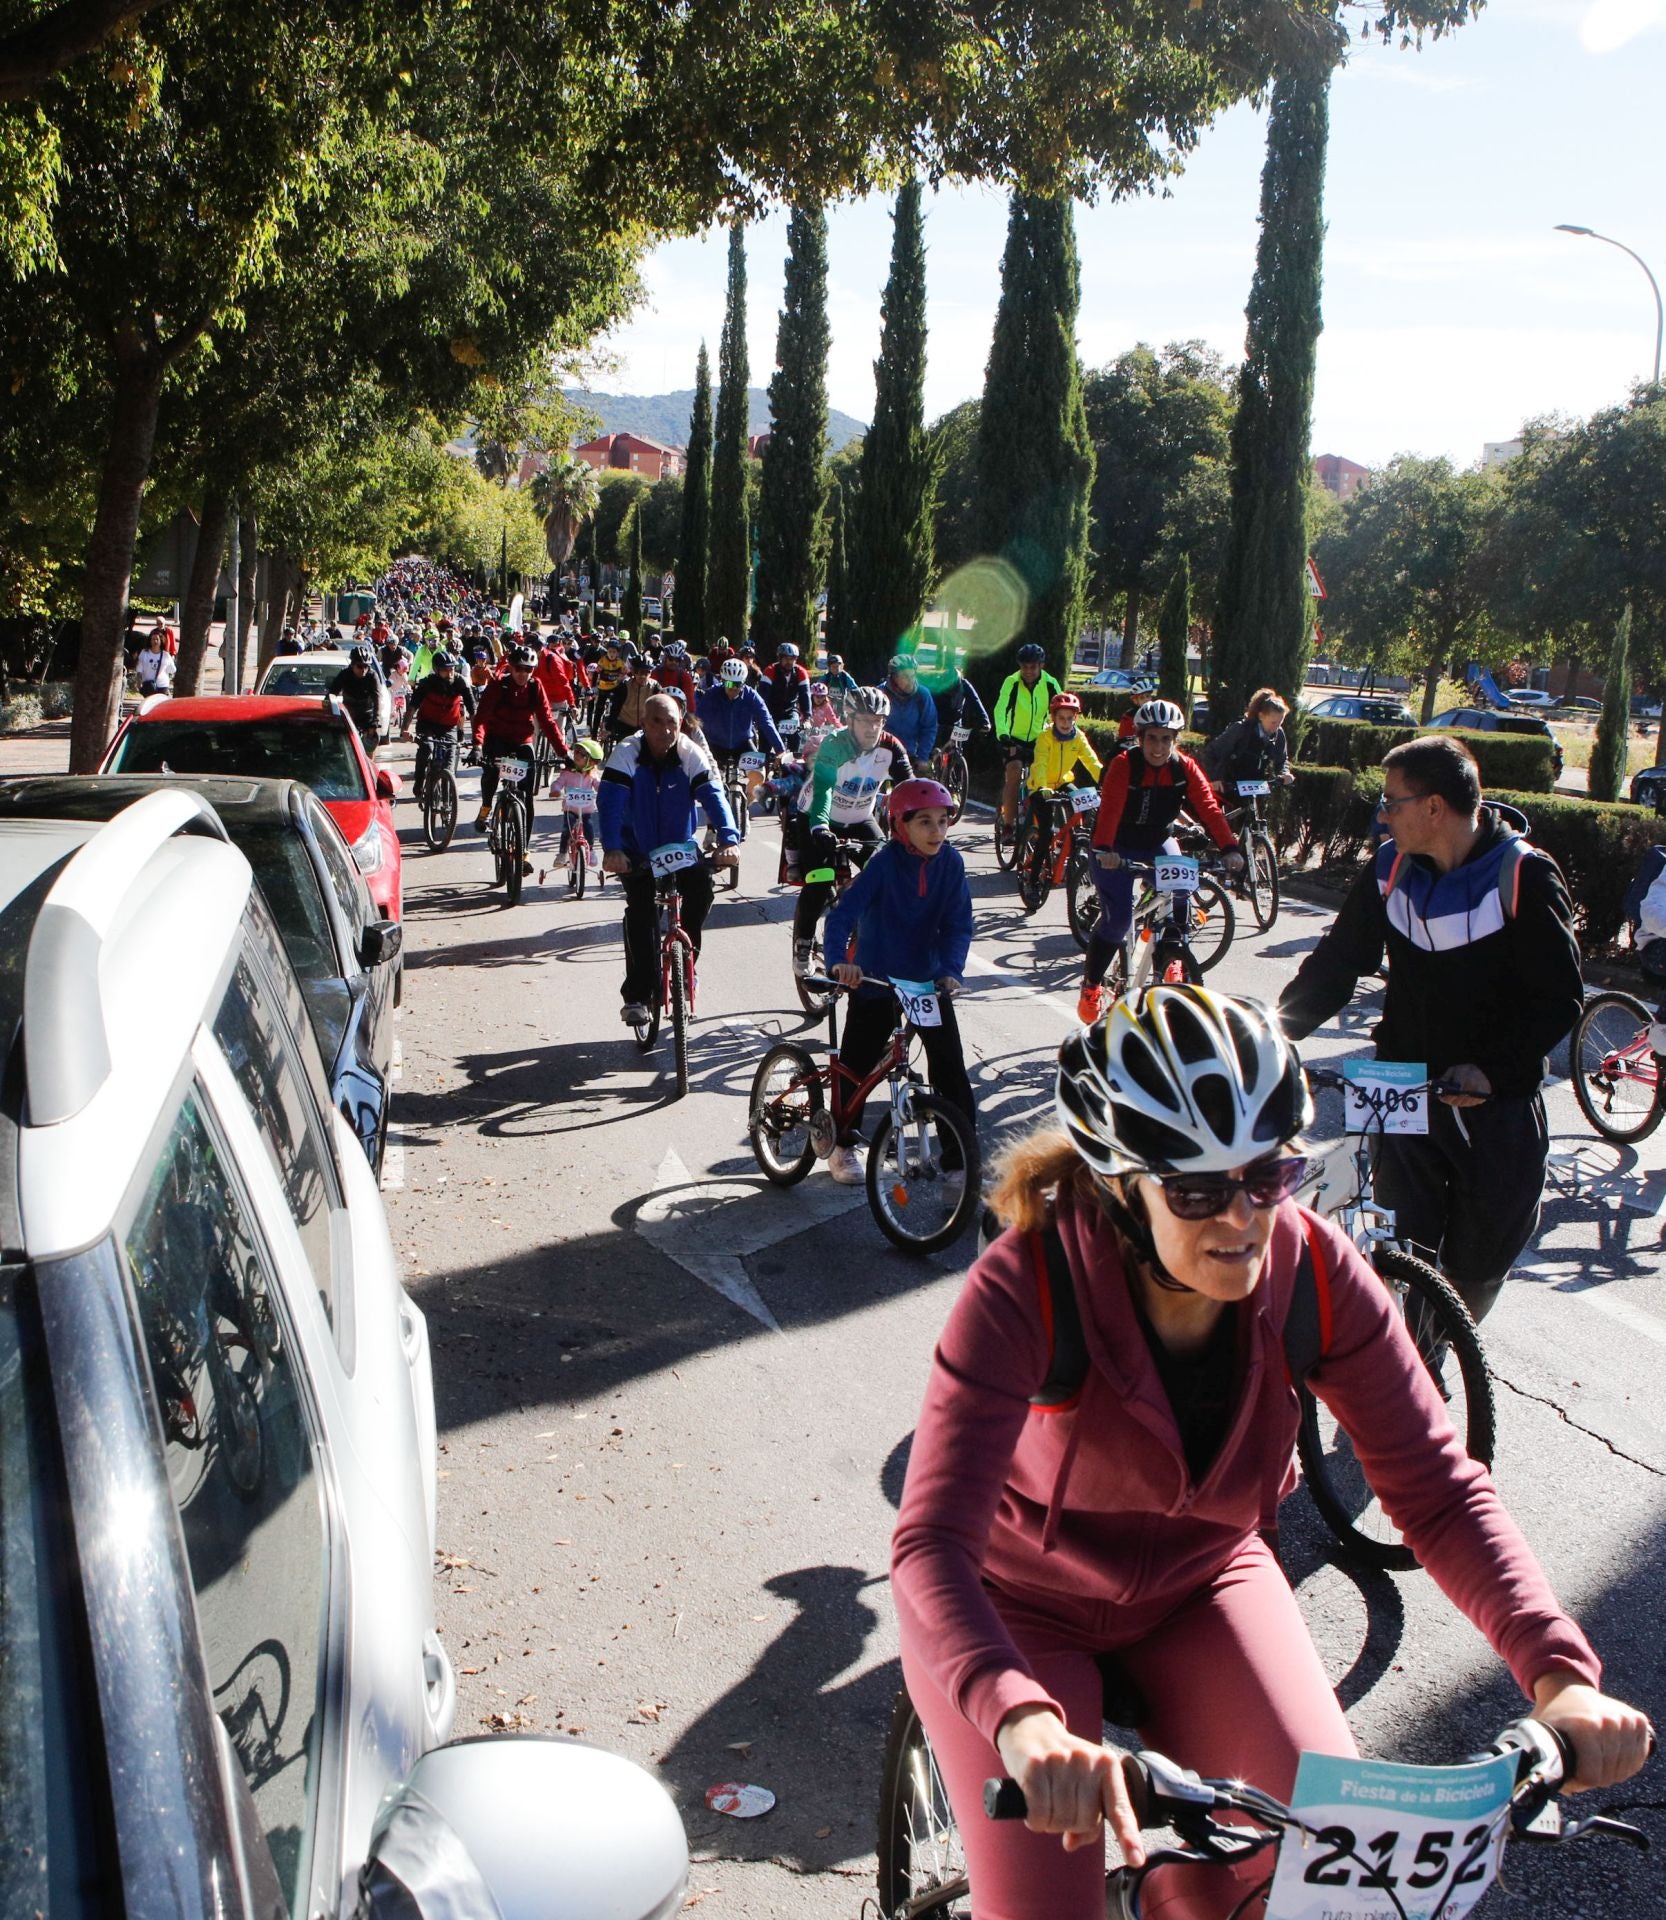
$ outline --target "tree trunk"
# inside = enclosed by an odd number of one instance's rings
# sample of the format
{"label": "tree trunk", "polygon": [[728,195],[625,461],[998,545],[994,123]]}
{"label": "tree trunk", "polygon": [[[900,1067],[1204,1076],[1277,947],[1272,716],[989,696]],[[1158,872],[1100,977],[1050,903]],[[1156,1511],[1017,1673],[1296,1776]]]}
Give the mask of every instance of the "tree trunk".
{"label": "tree trunk", "polygon": [[233,502],[229,486],[214,478],[205,483],[199,520],[198,540],[192,570],[181,607],[181,629],[174,691],[179,698],[198,695]]}
{"label": "tree trunk", "polygon": [[[238,600],[239,628],[237,637],[236,658],[245,677],[249,660],[249,638],[254,619],[260,562],[258,551],[258,521],[254,512],[243,512],[239,526],[239,595]],[[243,689],[241,685],[225,689],[229,692],[241,693]]]}
{"label": "tree trunk", "polygon": [[1425,675],[1425,684],[1420,716],[1420,725],[1427,726],[1433,715],[1444,663],[1444,656],[1437,656],[1428,662]]}
{"label": "tree trunk", "polygon": [[119,720],[123,670],[122,645],[140,511],[153,450],[160,396],[168,360],[158,344],[126,329],[116,340],[112,412],[93,528],[88,542],[83,597],[82,632],[71,729],[70,772],[94,773]]}
{"label": "tree trunk", "polygon": [[1139,619],[1142,597],[1138,588],[1130,588],[1127,594],[1121,645],[1120,666],[1127,671],[1132,671],[1136,664],[1138,645]]}

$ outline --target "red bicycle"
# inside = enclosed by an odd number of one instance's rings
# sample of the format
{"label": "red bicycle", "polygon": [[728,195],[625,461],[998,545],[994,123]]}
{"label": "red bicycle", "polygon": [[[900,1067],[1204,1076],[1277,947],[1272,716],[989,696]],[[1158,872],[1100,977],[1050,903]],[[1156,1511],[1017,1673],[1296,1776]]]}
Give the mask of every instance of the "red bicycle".
{"label": "red bicycle", "polygon": [[695,953],[692,940],[681,922],[681,876],[686,869],[709,863],[694,842],[670,843],[654,850],[645,864],[655,877],[659,920],[661,993],[650,1006],[646,1022],[632,1026],[638,1050],[646,1053],[658,1039],[662,1017],[670,1019],[673,1038],[677,1096],[688,1092],[687,1036],[695,1005],[696,979]]}
{"label": "red bicycle", "polygon": [[835,1006],[841,985],[830,977],[814,977],[808,984],[828,1001],[829,1058],[820,1066],[803,1045],[787,1041],[771,1048],[756,1071],[749,1102],[749,1138],[761,1169],[772,1183],[787,1187],[804,1179],[817,1159],[827,1157],[867,1097],[884,1081],[889,1081],[889,1100],[868,1144],[866,1182],[869,1205],[883,1233],[904,1251],[925,1255],[951,1243],[970,1222],[980,1202],[980,1159],[975,1129],[959,1108],[930,1089],[910,1062],[911,1041],[918,1027],[940,1024],[935,986],[866,975],[863,983],[890,987],[897,998],[898,1018],[886,1052],[868,1074],[859,1077],[838,1058]]}

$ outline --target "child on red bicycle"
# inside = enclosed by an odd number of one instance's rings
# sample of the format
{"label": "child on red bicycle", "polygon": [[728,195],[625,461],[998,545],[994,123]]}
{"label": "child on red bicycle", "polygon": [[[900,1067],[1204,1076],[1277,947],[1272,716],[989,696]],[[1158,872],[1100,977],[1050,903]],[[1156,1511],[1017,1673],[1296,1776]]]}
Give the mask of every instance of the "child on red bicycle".
{"label": "child on red bicycle", "polygon": [[1029,817],[1025,831],[1031,845],[1044,844],[1047,831],[1047,794],[1072,784],[1099,784],[1103,771],[1101,762],[1078,723],[1082,703],[1074,693],[1062,691],[1054,695],[1049,706],[1050,724],[1036,742],[1030,777]]}
{"label": "child on red bicycle", "polygon": [[[879,1062],[898,1020],[898,1002],[890,987],[864,981],[865,972],[905,982],[933,982],[939,990],[940,1026],[918,1028],[926,1053],[932,1087],[976,1125],[976,1110],[951,997],[960,987],[973,929],[971,899],[963,859],[946,841],[954,802],[948,790],[935,781],[911,777],[895,786],[888,800],[893,839],[871,858],[829,913],[825,942],[832,976],[852,989],[838,1058],[860,1080]],[[848,1116],[847,1128],[829,1158],[830,1174],[840,1184],[861,1184],[865,1178],[858,1108]]]}

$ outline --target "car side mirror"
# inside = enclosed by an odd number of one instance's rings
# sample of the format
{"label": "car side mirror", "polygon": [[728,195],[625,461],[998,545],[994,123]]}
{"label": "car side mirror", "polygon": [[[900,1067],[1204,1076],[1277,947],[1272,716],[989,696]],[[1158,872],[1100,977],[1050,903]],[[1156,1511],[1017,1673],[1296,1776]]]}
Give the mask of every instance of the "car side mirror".
{"label": "car side mirror", "polygon": [[366,926],[360,938],[358,956],[361,966],[369,970],[392,961],[402,951],[403,929],[401,922],[390,919],[374,921]]}
{"label": "car side mirror", "polygon": [[400,773],[385,767],[377,767],[376,772],[376,792],[379,798],[392,799],[401,791],[403,783]]}
{"label": "car side mirror", "polygon": [[669,1920],[681,1909],[688,1873],[687,1842],[670,1795],[648,1772],[625,1758],[567,1737],[501,1736],[460,1740],[426,1753],[384,1803],[361,1876],[355,1920],[451,1920],[454,1915],[497,1915],[503,1920],[544,1920],[557,1911],[566,1920]]}

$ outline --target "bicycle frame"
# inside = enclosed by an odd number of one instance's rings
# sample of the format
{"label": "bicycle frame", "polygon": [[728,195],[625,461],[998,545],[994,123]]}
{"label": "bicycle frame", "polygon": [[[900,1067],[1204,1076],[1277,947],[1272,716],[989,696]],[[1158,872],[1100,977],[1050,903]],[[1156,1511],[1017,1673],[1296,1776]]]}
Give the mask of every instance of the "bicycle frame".
{"label": "bicycle frame", "polygon": [[[899,1018],[883,1056],[865,1076],[859,1076],[842,1062],[837,1051],[836,998],[828,1007],[830,1057],[826,1065],[817,1071],[828,1091],[830,1109],[836,1137],[844,1131],[850,1117],[859,1111],[880,1083],[906,1068],[909,1048],[909,1028],[906,1020]],[[893,1124],[900,1130],[906,1127],[908,1118],[900,1103],[898,1086],[892,1089]]]}

